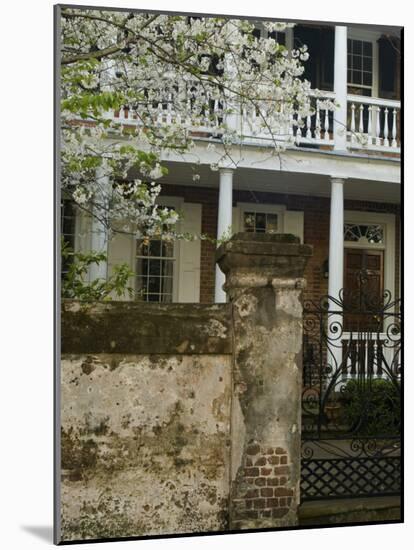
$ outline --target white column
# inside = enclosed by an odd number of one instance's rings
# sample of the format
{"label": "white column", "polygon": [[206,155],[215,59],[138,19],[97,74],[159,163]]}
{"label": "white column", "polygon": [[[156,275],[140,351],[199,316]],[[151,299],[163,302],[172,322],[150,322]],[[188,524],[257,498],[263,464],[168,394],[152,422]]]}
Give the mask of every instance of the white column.
{"label": "white column", "polygon": [[[105,222],[106,214],[106,206],[109,196],[109,179],[105,172],[105,167],[101,166],[96,171],[96,177],[98,185],[98,190],[94,198],[94,199],[100,206],[96,206],[96,217],[92,215],[91,230],[91,250],[95,252],[103,252],[107,254],[108,248],[108,235],[107,226]],[[98,278],[103,279],[107,279],[107,262],[102,262],[98,265],[94,264],[90,265],[89,274],[90,282]]]}
{"label": "white column", "polygon": [[[338,299],[340,291],[343,287],[344,251],[344,194],[343,190],[344,182],[344,178],[331,177],[331,199],[330,222],[329,247],[329,270],[328,293],[331,298]],[[342,347],[341,338],[337,338],[338,333],[333,329],[343,326],[343,315],[329,314],[328,325],[328,336],[330,340],[328,358],[328,363],[332,366],[334,371],[339,367],[342,361]],[[342,309],[336,304],[330,301],[330,311],[339,311]]]}
{"label": "white column", "polygon": [[334,84],[335,100],[339,103],[339,107],[334,110],[334,123],[333,127],[335,144],[334,145],[334,150],[346,150],[347,99],[347,27],[343,26],[335,26],[334,72]]}
{"label": "white column", "polygon": [[339,292],[343,287],[343,276],[344,242],[343,232],[344,228],[344,196],[343,192],[344,178],[331,177],[331,199],[330,222],[329,247],[329,273],[328,292],[331,297],[338,297]]}
{"label": "white column", "polygon": [[285,30],[286,44],[287,51],[290,52],[293,50],[294,46],[294,29],[292,28],[286,28]]}
{"label": "white column", "polygon": [[225,54],[224,67],[228,81],[228,87],[231,89],[226,89],[225,93],[226,101],[225,109],[228,111],[225,117],[225,123],[230,133],[231,132],[238,132],[240,128],[240,103],[237,97],[233,91],[231,91],[237,79],[237,71],[233,57],[229,54]]}
{"label": "white column", "polygon": [[[217,239],[219,239],[228,234],[230,234],[232,227],[232,205],[233,169],[220,169],[219,205],[218,206],[218,216]],[[215,303],[222,303],[226,302],[226,294],[222,287],[225,281],[225,276],[217,264],[216,266],[215,289]]]}

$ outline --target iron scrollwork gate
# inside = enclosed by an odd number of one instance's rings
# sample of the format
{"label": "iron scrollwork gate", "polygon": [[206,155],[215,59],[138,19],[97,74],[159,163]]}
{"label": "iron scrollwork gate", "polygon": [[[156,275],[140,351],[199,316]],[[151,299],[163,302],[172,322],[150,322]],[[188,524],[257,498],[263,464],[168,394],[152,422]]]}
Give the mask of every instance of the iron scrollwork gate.
{"label": "iron scrollwork gate", "polygon": [[309,301],[304,302],[303,328],[304,332],[303,360],[302,429],[301,486],[302,501],[335,498],[348,498],[399,494],[401,481],[400,452],[401,405],[401,300],[393,301],[388,290],[379,298],[360,291],[346,295],[341,291],[338,297],[325,296],[319,302]]}

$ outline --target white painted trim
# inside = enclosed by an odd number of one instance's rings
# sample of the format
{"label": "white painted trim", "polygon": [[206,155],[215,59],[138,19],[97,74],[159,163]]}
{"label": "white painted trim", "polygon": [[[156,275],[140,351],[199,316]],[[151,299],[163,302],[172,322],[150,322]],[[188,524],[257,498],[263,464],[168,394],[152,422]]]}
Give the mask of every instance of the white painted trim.
{"label": "white painted trim", "polygon": [[372,224],[380,224],[384,226],[384,235],[385,243],[382,245],[367,243],[358,243],[347,241],[344,242],[344,248],[380,249],[384,250],[384,290],[390,290],[393,299],[395,299],[395,229],[396,217],[394,214],[384,213],[353,211],[346,210],[344,214],[344,223],[363,224],[363,225]]}
{"label": "white painted trim", "polygon": [[383,33],[377,31],[361,29],[362,28],[356,28],[348,27],[348,38],[357,40],[370,41],[378,40]]}
{"label": "white painted trim", "polygon": [[[179,271],[180,269],[180,242],[174,241],[174,254],[173,277],[173,286],[172,301],[177,303],[178,299]],[[160,205],[173,207],[177,212],[181,211],[184,200],[182,197],[168,196],[161,195],[156,200],[156,204]],[[131,244],[131,268],[135,273],[136,265],[135,261],[136,257],[136,239],[133,237]],[[178,222],[175,229],[180,233],[180,222]],[[134,286],[136,283],[136,277],[134,274]]]}
{"label": "white painted trim", "polygon": [[[365,89],[371,88],[372,92],[372,97],[378,97],[379,93],[379,49],[378,40],[381,36],[382,33],[380,33],[373,31],[364,31],[366,30],[348,28],[348,39],[354,40],[358,40],[372,43],[372,86]],[[347,82],[348,86],[352,84]],[[358,85],[354,85],[352,86],[358,87]],[[363,88],[365,86],[360,86]]]}

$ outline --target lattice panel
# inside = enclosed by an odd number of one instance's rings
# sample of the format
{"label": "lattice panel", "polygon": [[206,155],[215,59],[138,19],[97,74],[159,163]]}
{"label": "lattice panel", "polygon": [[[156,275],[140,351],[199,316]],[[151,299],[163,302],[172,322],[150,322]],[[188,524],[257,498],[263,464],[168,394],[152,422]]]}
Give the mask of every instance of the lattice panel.
{"label": "lattice panel", "polygon": [[301,501],[334,498],[343,498],[373,496],[398,495],[401,489],[401,472],[400,457],[363,458],[317,459],[301,460]]}

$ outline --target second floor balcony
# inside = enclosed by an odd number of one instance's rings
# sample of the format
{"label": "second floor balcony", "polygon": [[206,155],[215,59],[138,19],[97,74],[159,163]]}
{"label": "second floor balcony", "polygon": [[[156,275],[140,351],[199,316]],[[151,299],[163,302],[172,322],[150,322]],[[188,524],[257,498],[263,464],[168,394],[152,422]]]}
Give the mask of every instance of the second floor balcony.
{"label": "second floor balcony", "polygon": [[[259,112],[257,108],[236,106],[230,124],[243,144],[261,146],[273,146],[276,140],[290,147],[365,153],[394,157],[399,157],[401,145],[400,58],[400,38],[398,29],[385,27],[374,30],[341,26],[298,25],[277,34],[277,40],[290,50],[304,45],[308,46],[310,56],[305,65],[304,77],[310,82],[314,92],[311,100],[313,113],[303,119],[291,116],[283,120],[272,133],[262,122],[272,117],[272,108],[264,109]],[[169,91],[162,100],[152,105],[152,119],[156,125],[184,125],[195,139],[221,140],[222,134],[222,122],[227,122],[222,103],[216,99],[206,98],[206,109],[196,124],[187,124],[185,112],[178,112],[174,107],[176,102]],[[140,123],[133,110],[126,106],[111,115],[123,125],[134,125]],[[188,97],[188,106],[197,83],[187,81],[177,92]],[[337,107],[333,110],[328,109],[327,103],[335,103]],[[265,32],[258,22],[258,33]],[[278,108],[283,111],[283,104]]]}

